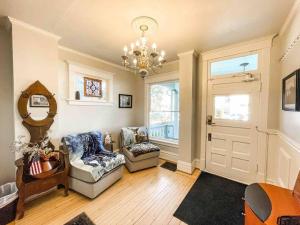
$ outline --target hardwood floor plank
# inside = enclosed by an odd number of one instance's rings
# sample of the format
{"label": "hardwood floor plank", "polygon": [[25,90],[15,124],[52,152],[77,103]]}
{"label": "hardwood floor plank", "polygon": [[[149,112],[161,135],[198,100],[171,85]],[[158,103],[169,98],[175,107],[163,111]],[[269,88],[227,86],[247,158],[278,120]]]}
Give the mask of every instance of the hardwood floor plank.
{"label": "hardwood floor plank", "polygon": [[123,178],[93,200],[87,198],[75,192],[71,191],[68,197],[63,197],[63,190],[57,190],[39,198],[26,203],[25,217],[21,220],[15,221],[15,225],[57,225],[65,223],[81,213],[85,212],[95,224],[120,224],[124,225],[139,224],[145,225],[150,224],[156,225],[163,224],[185,224],[173,216],[173,214],[199,175],[199,170],[197,170],[191,175],[179,172],[172,172],[160,167],[153,168],[133,173],[129,173],[125,168]]}

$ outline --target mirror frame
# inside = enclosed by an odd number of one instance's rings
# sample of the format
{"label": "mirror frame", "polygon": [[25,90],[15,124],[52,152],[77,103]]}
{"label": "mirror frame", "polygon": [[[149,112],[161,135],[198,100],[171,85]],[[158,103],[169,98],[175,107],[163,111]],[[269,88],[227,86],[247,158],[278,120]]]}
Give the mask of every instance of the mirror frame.
{"label": "mirror frame", "polygon": [[[19,99],[18,103],[18,107],[19,113],[23,120],[22,124],[26,127],[29,132],[31,136],[30,143],[40,143],[45,136],[54,121],[54,118],[57,113],[57,104],[53,94],[51,94],[45,86],[38,81],[37,81],[32,84],[24,91],[22,93]],[[34,120],[31,116],[29,112],[27,107],[29,102],[29,100],[32,95],[42,95],[46,97],[49,103],[49,111],[47,117],[42,120]]]}

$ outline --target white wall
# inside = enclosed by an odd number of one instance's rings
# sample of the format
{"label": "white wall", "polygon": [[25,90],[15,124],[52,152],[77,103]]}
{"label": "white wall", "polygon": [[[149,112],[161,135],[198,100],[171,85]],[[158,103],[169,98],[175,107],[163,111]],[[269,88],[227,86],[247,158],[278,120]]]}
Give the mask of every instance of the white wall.
{"label": "white wall", "polygon": [[[280,110],[280,130],[288,136],[299,143],[300,143],[300,112],[289,112]],[[299,0],[296,6],[294,17],[292,17],[285,30],[281,34],[279,38],[281,47],[281,56],[286,51],[297,35],[300,35],[300,5]],[[300,62],[299,58],[300,52],[300,41],[298,41],[294,48],[290,50],[286,60],[280,62],[281,73],[282,79],[294,71],[300,68]]]}
{"label": "white wall", "polygon": [[[299,58],[300,52],[300,40],[290,49],[291,45],[300,33],[300,1],[297,0],[278,37],[275,41],[272,53],[273,62],[271,70],[275,72],[278,79],[273,83],[279,85],[273,89],[275,89],[278,96],[278,105],[277,111],[279,115],[279,119],[278,121],[279,127],[269,135],[268,153],[267,181],[274,184],[291,189],[293,189],[297,175],[300,169],[300,112],[295,112],[283,111],[281,108],[281,97],[282,79],[294,71],[300,68],[300,62]],[[289,52],[284,60],[280,60],[287,51]],[[274,114],[277,112],[273,110]]]}
{"label": "white wall", "polygon": [[[143,119],[144,113],[143,100],[143,79],[138,76],[113,66],[104,63],[94,58],[89,58],[71,51],[60,49],[59,52],[59,71],[58,106],[58,123],[59,137],[76,132],[82,132],[101,129],[103,132],[107,131],[112,133],[113,140],[117,141],[122,127],[131,126],[142,126],[144,123]],[[66,60],[73,61],[94,68],[110,72],[114,74],[114,81],[113,106],[86,106],[70,105],[66,100],[68,97],[68,70]],[[118,94],[129,94],[133,95],[133,109],[122,109],[118,108]],[[118,149],[118,143],[114,146]]]}
{"label": "white wall", "polygon": [[11,151],[10,146],[14,139],[14,130],[13,107],[13,81],[12,58],[12,51],[11,34],[10,30],[6,30],[4,27],[0,27],[0,86],[0,137],[0,185],[4,184],[4,183],[13,181],[15,177],[14,157],[14,153]]}
{"label": "white wall", "polygon": [[[22,90],[25,90],[29,85],[38,80],[47,87],[50,92],[55,93],[55,97],[58,104],[58,113],[52,126],[50,135],[53,143],[58,147],[61,137],[68,134],[72,133],[96,130],[107,131],[112,132],[113,139],[117,141],[121,127],[130,126],[143,125],[143,115],[144,111],[143,102],[143,80],[137,76],[96,58],[81,53],[59,49],[58,38],[48,33],[18,21],[12,20],[13,65],[14,73],[14,105],[17,106],[17,102]],[[71,60],[87,66],[98,68],[102,70],[114,73],[114,106],[81,106],[69,105],[66,100],[68,89],[67,75],[68,77],[67,67],[64,60]],[[133,109],[118,109],[118,94],[133,94]],[[22,124],[22,120],[17,110],[14,111],[15,125],[15,136],[24,135],[28,137],[28,133]]]}
{"label": "white wall", "polygon": [[[26,135],[28,139],[29,135],[28,131],[22,124],[22,120],[17,109],[17,103],[22,91],[26,89],[30,85],[38,79],[52,93],[57,93],[58,89],[58,42],[57,44],[58,38],[53,36],[36,30],[17,21],[12,21],[12,39],[13,51],[14,91],[14,103],[15,109],[14,113],[15,129],[15,136],[16,138],[21,135]],[[54,123],[51,128],[53,137],[54,139],[58,139],[57,126],[57,116]]]}

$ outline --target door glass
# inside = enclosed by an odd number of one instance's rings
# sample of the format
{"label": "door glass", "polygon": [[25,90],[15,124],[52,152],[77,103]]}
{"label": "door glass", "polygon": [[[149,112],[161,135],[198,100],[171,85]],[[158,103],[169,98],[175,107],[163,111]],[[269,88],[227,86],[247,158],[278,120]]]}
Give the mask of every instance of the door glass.
{"label": "door glass", "polygon": [[254,71],[258,69],[258,54],[253,54],[251,55],[243,56],[229,59],[215,62],[212,62],[210,65],[211,75],[212,77],[221,76],[229,74],[239,73],[243,72]]}
{"label": "door glass", "polygon": [[217,119],[231,120],[244,121],[248,121],[249,119],[249,105],[250,99],[249,95],[245,94],[241,94],[243,95],[219,95],[214,97],[214,118]]}

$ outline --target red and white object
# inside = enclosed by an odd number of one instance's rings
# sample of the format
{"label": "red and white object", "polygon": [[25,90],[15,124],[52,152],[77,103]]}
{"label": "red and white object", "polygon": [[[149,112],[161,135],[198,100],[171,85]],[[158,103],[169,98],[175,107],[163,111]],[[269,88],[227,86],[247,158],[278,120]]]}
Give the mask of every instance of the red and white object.
{"label": "red and white object", "polygon": [[33,175],[31,176],[36,175],[42,173],[42,168],[40,158],[39,156],[35,156],[32,161],[31,165],[29,169],[30,171],[29,170],[30,175]]}

